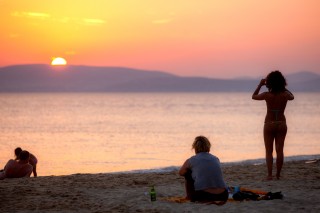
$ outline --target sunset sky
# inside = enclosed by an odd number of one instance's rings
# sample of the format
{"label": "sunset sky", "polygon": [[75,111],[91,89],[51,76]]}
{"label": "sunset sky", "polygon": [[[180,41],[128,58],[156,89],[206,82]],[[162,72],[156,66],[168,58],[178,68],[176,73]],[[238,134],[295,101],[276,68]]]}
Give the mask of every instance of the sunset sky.
{"label": "sunset sky", "polygon": [[120,66],[143,69],[164,71],[183,76],[200,76],[226,78],[246,76],[258,77],[265,74],[272,70],[277,69],[286,73],[302,71],[310,71],[320,73],[320,1],[315,0],[162,0],[46,0],[0,0],[0,67],[17,64],[50,64],[53,57],[64,57],[69,64],[78,65],[107,66]]}

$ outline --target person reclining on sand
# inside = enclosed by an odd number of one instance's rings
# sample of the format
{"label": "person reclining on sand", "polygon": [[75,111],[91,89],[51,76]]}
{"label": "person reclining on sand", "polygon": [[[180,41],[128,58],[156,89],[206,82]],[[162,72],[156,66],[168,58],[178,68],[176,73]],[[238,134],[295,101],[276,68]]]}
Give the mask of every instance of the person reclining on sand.
{"label": "person reclining on sand", "polygon": [[19,160],[17,161],[16,161],[12,159],[8,161],[4,169],[4,171],[0,172],[0,181],[1,179],[10,178],[15,178],[30,177],[31,174],[33,170],[33,166],[28,163],[29,161],[29,156],[30,156],[28,151],[22,151],[19,156]]}

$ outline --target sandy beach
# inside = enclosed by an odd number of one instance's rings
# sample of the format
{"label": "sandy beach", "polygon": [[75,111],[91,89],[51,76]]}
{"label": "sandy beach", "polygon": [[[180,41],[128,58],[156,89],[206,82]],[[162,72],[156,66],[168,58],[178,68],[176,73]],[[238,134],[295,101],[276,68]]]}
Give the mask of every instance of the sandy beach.
{"label": "sandy beach", "polygon": [[[187,202],[180,203],[167,200],[171,197],[184,197],[184,179],[178,175],[177,171],[165,173],[151,173],[77,174],[65,176],[44,176],[35,178],[7,179],[0,181],[0,212],[115,212],[320,212],[320,160],[311,162],[305,161],[294,161],[285,163],[281,180],[265,181],[265,165],[253,165],[223,166],[224,178],[229,186],[238,186],[270,192],[276,192],[281,191],[284,195],[284,199],[252,201],[231,201],[221,206]],[[155,185],[157,196],[157,201],[151,202],[148,193],[151,185]]]}

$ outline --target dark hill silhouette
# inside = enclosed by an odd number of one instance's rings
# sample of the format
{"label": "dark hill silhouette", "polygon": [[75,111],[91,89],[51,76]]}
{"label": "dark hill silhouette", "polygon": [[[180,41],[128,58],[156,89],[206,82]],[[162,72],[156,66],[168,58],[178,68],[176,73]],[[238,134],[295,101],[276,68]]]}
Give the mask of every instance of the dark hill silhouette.
{"label": "dark hill silhouette", "polygon": [[[252,92],[260,79],[237,79],[231,80],[206,78],[198,77],[182,77],[159,71],[150,71],[119,67],[103,67],[81,66],[54,66],[39,64],[32,65],[21,65],[9,66],[0,68],[0,92]],[[294,91],[320,91],[320,76],[316,74],[307,72],[302,72],[287,76],[290,89]]]}
{"label": "dark hill silhouette", "polygon": [[287,77],[286,78],[288,82],[293,83],[299,83],[313,81],[320,78],[320,75],[310,72],[306,71],[305,71],[302,72],[294,73],[290,75]]}

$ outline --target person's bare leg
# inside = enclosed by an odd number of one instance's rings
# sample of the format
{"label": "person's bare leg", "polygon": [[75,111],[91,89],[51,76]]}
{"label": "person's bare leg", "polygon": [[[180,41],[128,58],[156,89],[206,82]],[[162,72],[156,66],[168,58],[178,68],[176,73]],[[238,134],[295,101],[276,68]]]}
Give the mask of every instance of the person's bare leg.
{"label": "person's bare leg", "polygon": [[37,176],[36,164],[34,165],[33,166],[33,173],[34,177],[38,177]]}
{"label": "person's bare leg", "polygon": [[272,180],[272,176],[273,160],[273,143],[274,139],[273,128],[273,124],[265,124],[264,127],[264,139],[266,154],[266,159],[267,169],[268,173],[267,180]]}
{"label": "person's bare leg", "polygon": [[287,127],[285,123],[279,125],[277,133],[275,139],[275,145],[277,156],[276,163],[277,169],[276,178],[279,179],[280,179],[280,175],[284,160],[284,153],[283,151],[284,147],[284,143],[287,132]]}

